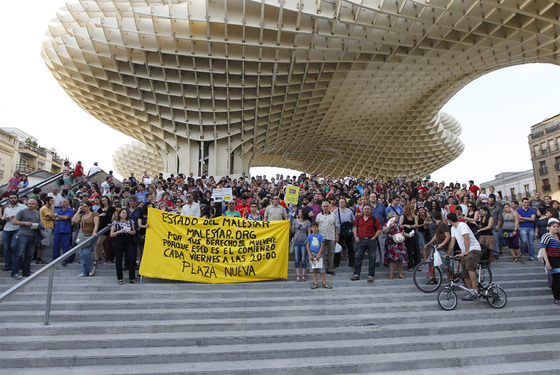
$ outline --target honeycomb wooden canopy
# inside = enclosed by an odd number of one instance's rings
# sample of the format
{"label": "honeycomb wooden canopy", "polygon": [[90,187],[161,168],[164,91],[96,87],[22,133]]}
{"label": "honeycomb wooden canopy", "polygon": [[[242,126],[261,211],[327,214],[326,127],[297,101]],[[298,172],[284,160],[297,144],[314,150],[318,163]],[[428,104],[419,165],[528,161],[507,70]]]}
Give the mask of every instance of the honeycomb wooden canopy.
{"label": "honeycomb wooden canopy", "polygon": [[128,177],[133,172],[138,180],[143,176],[144,172],[147,172],[149,176],[157,176],[164,169],[161,155],[152,147],[138,141],[134,141],[118,148],[113,155],[113,164],[117,173],[124,177]]}
{"label": "honeycomb wooden canopy", "polygon": [[75,4],[66,4],[49,30],[50,38],[43,45],[42,54],[51,72],[76,103],[99,120],[153,148],[162,158],[163,171],[222,174],[246,172],[250,166],[280,166],[314,173],[372,175],[379,177],[418,177],[436,170],[459,156],[465,147],[459,138],[461,127],[451,116],[440,113],[442,107],[457,91],[479,76],[503,67],[530,62],[558,63],[560,3],[547,0],[395,0],[167,0],[83,0]]}

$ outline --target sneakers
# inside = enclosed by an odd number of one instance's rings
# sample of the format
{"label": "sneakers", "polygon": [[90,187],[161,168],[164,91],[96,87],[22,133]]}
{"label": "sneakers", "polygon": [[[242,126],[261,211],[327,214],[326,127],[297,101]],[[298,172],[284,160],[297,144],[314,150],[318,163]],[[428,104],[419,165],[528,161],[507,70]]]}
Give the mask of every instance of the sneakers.
{"label": "sneakers", "polygon": [[437,283],[437,279],[433,278],[429,280],[426,284],[427,285],[436,285]]}
{"label": "sneakers", "polygon": [[370,283],[374,281],[374,277],[372,276],[368,276],[368,282],[370,282]]}
{"label": "sneakers", "polygon": [[13,276],[12,276],[15,280],[19,280],[22,279],[22,275],[18,274],[17,274]]}
{"label": "sneakers", "polygon": [[1,270],[4,271],[11,271],[11,268],[9,267],[5,267]]}
{"label": "sneakers", "polygon": [[88,276],[94,276],[95,272],[95,268],[96,270],[95,265],[90,272],[89,271]]}
{"label": "sneakers", "polygon": [[77,276],[80,278],[87,276],[87,274],[83,273],[82,273]]}
{"label": "sneakers", "polygon": [[357,275],[353,275],[350,280],[352,281],[356,281],[360,279],[361,278]]}
{"label": "sneakers", "polygon": [[533,257],[529,257],[527,260],[531,262],[535,260],[534,259]]}
{"label": "sneakers", "polygon": [[469,291],[469,294],[462,298],[463,301],[474,301],[478,299],[478,294],[476,290],[471,288]]}
{"label": "sneakers", "polygon": [[63,267],[64,266],[67,266],[68,262],[66,260],[61,263]]}
{"label": "sneakers", "polygon": [[40,257],[39,259],[37,259],[35,263],[38,264],[46,264],[45,260],[44,262]]}
{"label": "sneakers", "polygon": [[554,304],[556,307],[560,307],[560,300],[556,300],[555,299]]}

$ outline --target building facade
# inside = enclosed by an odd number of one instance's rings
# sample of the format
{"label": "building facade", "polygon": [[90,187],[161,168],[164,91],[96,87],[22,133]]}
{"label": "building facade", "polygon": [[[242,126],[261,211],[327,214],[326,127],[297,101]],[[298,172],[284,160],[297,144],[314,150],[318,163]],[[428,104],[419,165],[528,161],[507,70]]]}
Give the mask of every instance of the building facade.
{"label": "building facade", "polygon": [[559,114],[532,126],[528,137],[531,153],[531,157],[536,184],[536,190],[541,193],[541,197],[544,195],[549,195],[556,199],[560,199],[560,114]]}
{"label": "building facade", "polygon": [[485,188],[487,193],[489,193],[489,187],[494,186],[496,192],[500,195],[501,199],[509,201],[514,200],[520,201],[525,197],[529,198],[534,194],[535,188],[535,184],[533,170],[529,170],[517,172],[503,172],[496,175],[494,180],[481,183],[479,188]]}
{"label": "building facade", "polygon": [[64,159],[58,155],[55,151],[48,149],[39,145],[37,139],[19,129],[11,127],[5,127],[0,129],[0,183],[5,183],[11,178],[16,171],[22,174],[28,174],[38,170],[44,170],[55,174],[61,172],[63,167]]}

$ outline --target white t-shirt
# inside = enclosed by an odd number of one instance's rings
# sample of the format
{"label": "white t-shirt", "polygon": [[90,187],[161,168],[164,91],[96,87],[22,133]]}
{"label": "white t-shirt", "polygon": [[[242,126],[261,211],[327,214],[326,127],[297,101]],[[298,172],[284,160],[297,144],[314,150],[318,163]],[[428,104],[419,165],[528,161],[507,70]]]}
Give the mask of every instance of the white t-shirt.
{"label": "white t-shirt", "polygon": [[181,215],[189,216],[200,217],[200,206],[197,202],[193,202],[191,207],[188,203],[185,203],[183,207],[182,208]]}
{"label": "white t-shirt", "polygon": [[465,244],[463,235],[468,233],[469,237],[470,246],[469,251],[474,250],[482,250],[479,243],[470,229],[467,224],[463,222],[459,222],[456,229],[455,226],[451,226],[451,236],[455,238],[463,254],[466,252]]}
{"label": "white t-shirt", "polygon": [[89,169],[88,176],[90,176],[101,170],[102,169],[98,166],[93,166]]}

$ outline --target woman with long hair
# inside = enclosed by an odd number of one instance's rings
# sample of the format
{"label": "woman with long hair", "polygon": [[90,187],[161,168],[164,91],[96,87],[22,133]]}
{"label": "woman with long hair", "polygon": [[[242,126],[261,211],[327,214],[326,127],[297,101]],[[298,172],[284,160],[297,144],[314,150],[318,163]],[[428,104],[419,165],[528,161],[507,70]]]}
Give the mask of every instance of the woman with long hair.
{"label": "woman with long hair", "polygon": [[19,191],[23,189],[28,187],[29,183],[27,176],[28,175],[23,174],[21,175],[21,179],[19,182],[17,186],[18,190]]}
{"label": "woman with long hair", "polygon": [[118,219],[112,223],[110,235],[113,239],[113,250],[116,257],[115,261],[117,277],[119,286],[123,284],[123,270],[122,266],[123,262],[123,256],[125,256],[129,274],[129,283],[138,284],[135,276],[136,260],[136,246],[134,238],[136,233],[134,224],[129,215],[128,210],[122,209],[117,212]]}
{"label": "woman with long hair", "polygon": [[[99,225],[99,220],[98,213],[92,210],[92,204],[89,200],[84,200],[77,214],[73,216],[71,221],[73,225],[79,223],[80,227],[76,242],[81,243],[85,242],[91,237],[97,236]],[[95,240],[90,240],[87,245],[80,249],[81,263],[81,272],[78,277],[93,276],[95,272],[95,268],[93,254],[95,244]]]}
{"label": "woman with long hair", "polygon": [[299,208],[296,219],[294,219],[292,225],[291,230],[294,235],[292,241],[294,241],[293,247],[294,249],[295,262],[296,282],[299,282],[301,277],[301,281],[306,281],[305,273],[306,271],[308,259],[308,254],[306,248],[306,240],[311,232],[311,224],[309,220],[307,210],[303,208]]}
{"label": "woman with long hair", "polygon": [[[99,228],[102,229],[106,227],[111,225],[113,215],[116,209],[113,207],[111,199],[107,196],[103,196],[100,201],[100,208],[96,211],[99,215]],[[108,253],[104,247],[104,243],[108,237],[108,235],[103,234],[98,236],[95,248],[95,264],[103,264],[103,255],[105,252],[105,259],[108,261],[113,259],[113,255]]]}
{"label": "woman with long hair", "polygon": [[466,214],[465,215],[464,219],[467,224],[473,233],[476,233],[479,227],[478,228],[479,217],[479,213],[474,203],[470,202],[469,202],[467,206],[468,209]]}
{"label": "woman with long hair", "polygon": [[488,247],[490,252],[490,256],[489,261],[492,262],[495,260],[494,251],[495,240],[492,232],[492,228],[494,221],[493,217],[490,214],[488,207],[485,206],[480,208],[480,228],[475,232],[479,237],[478,239],[480,244]]}
{"label": "woman with long hair", "polygon": [[408,258],[408,264],[409,272],[413,271],[415,266],[420,263],[420,252],[418,244],[418,240],[415,232],[419,228],[418,222],[418,218],[415,212],[415,208],[413,203],[409,203],[405,206],[403,214],[399,217],[399,223],[404,229],[406,239],[405,240],[405,245],[407,250]]}

